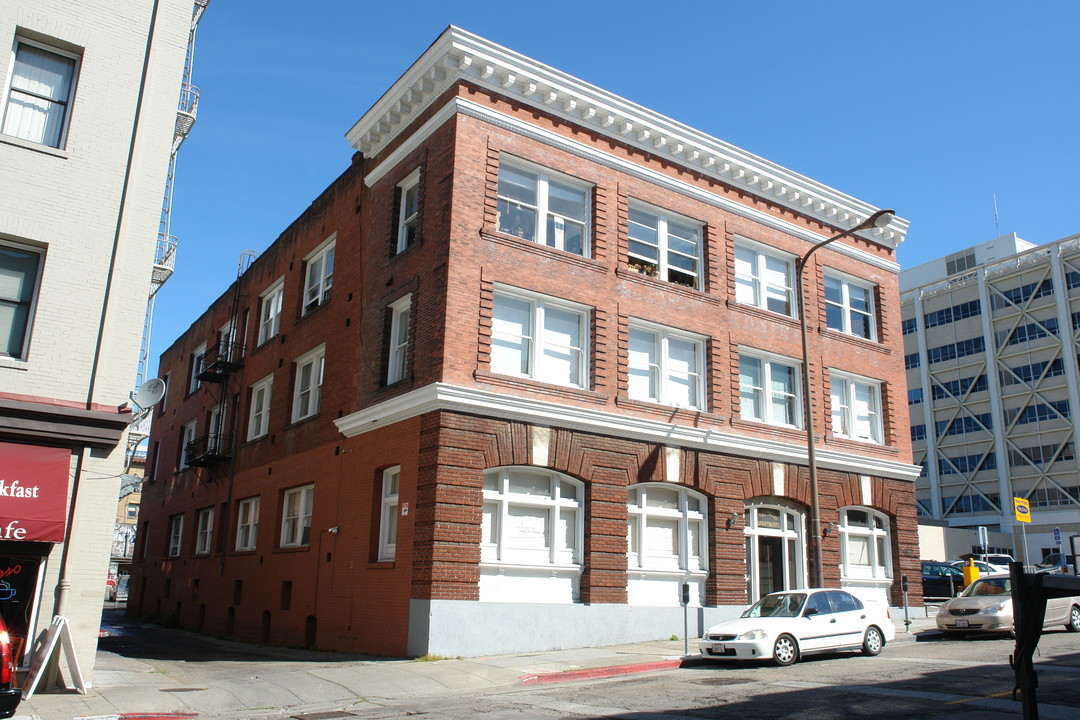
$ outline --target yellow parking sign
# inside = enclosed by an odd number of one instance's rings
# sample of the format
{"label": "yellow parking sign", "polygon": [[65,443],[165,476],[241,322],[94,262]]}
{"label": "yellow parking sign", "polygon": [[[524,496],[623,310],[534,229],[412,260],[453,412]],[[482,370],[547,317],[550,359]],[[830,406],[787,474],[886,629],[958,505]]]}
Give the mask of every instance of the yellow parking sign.
{"label": "yellow parking sign", "polygon": [[1019,522],[1030,523],[1031,519],[1029,501],[1026,499],[1018,497],[1014,497],[1014,509],[1016,520]]}

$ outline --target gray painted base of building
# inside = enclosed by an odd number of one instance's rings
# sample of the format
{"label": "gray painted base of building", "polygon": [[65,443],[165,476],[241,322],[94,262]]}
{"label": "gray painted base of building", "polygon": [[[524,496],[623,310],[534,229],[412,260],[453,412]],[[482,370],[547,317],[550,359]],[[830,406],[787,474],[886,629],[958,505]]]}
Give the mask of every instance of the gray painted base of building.
{"label": "gray painted base of building", "polygon": [[[684,612],[682,607],[640,607],[604,604],[539,604],[415,599],[410,601],[409,632],[407,650],[410,656],[436,655],[466,657],[611,645],[684,636]],[[692,607],[687,610],[689,638],[700,637],[708,626],[737,617],[746,606]]]}

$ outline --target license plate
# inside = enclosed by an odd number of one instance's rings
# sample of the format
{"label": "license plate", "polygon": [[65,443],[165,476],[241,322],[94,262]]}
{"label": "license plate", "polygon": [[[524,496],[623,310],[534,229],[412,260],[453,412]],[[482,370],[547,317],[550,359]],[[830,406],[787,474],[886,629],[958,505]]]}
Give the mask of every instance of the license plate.
{"label": "license plate", "polygon": [[724,654],[726,647],[722,644],[714,644],[710,649],[710,654]]}
{"label": "license plate", "polygon": [[957,628],[965,628],[969,627],[969,621],[965,619],[957,619],[955,624]]}

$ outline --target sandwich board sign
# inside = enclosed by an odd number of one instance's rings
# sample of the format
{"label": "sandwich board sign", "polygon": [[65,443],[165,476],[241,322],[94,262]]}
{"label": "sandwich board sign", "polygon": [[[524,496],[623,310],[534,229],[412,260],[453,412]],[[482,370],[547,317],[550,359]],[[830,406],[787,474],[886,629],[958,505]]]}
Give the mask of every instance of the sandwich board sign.
{"label": "sandwich board sign", "polygon": [[[43,636],[35,643],[31,664],[24,682],[21,696],[23,700],[29,699],[35,691],[41,679],[43,673],[47,674],[50,664],[56,653],[58,643],[62,646],[75,687],[81,694],[85,694],[87,690],[73,645],[71,634],[67,619],[61,616],[54,616],[52,623]],[[56,656],[55,663],[60,660]]]}

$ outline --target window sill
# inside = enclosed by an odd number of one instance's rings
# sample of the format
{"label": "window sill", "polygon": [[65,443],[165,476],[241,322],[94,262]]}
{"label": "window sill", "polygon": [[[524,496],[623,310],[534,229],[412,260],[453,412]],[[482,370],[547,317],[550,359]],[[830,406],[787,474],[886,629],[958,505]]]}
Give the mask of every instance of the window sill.
{"label": "window sill", "polygon": [[478,564],[481,570],[509,570],[532,571],[549,571],[553,572],[581,574],[582,570],[582,565],[544,564],[530,564],[506,562],[494,561],[482,561]]}
{"label": "window sill", "polygon": [[616,406],[644,411],[653,414],[663,414],[667,419],[684,418],[690,420],[704,417],[722,424],[725,420],[724,416],[715,415],[704,409],[671,405],[665,404],[661,402],[618,396],[614,399]]}
{"label": "window sill", "polygon": [[884,354],[892,354],[891,348],[884,346],[879,342],[866,339],[851,335],[827,328],[821,328],[819,331],[821,336],[830,340],[835,340],[858,347]]}
{"label": "window sill", "polygon": [[839,447],[860,451],[865,451],[868,449],[875,449],[893,455],[898,455],[899,451],[897,448],[880,443],[868,440],[859,440],[835,435],[831,433],[826,433],[826,440],[829,445]]}
{"label": "window sill", "polygon": [[487,231],[481,231],[481,238],[548,258],[570,263],[588,270],[604,273],[606,269],[603,264],[596,260],[584,256],[554,248],[531,241],[509,235]]}
{"label": "window sill", "polygon": [[722,301],[702,290],[652,277],[619,265],[616,269],[616,276],[624,280],[641,283],[648,286],[662,289],[666,291],[674,292],[699,301],[703,301],[719,305]]}
{"label": "window sill", "polygon": [[671,569],[659,569],[635,567],[627,567],[627,575],[648,576],[659,576],[673,578],[678,578],[687,577],[696,580],[703,580],[708,577],[709,573],[707,570],[692,570],[688,572],[683,570]]}
{"label": "window sill", "polygon": [[69,159],[69,154],[64,150],[26,140],[12,136],[4,135],[0,135],[0,142],[40,153],[62,159]]}
{"label": "window sill", "polygon": [[554,385],[529,378],[496,374],[485,371],[476,370],[473,378],[480,382],[498,385],[511,389],[528,390],[539,393],[572,399],[576,399],[601,405],[606,403],[606,396],[594,391],[574,387]]}
{"label": "window sill", "polygon": [[12,357],[8,357],[0,357],[0,368],[24,371],[29,371],[29,362],[25,360]]}
{"label": "window sill", "polygon": [[381,561],[368,562],[368,570],[390,570],[396,568],[396,560],[383,560]]}
{"label": "window sill", "polygon": [[302,418],[294,420],[283,428],[287,431],[304,425],[310,423],[315,420],[320,416],[320,411],[313,414]]}
{"label": "window sill", "polygon": [[737,302],[738,301],[730,301],[726,304],[732,310],[776,322],[780,322],[794,328],[798,329],[800,326],[799,318],[774,312],[755,306]]}
{"label": "window sill", "polygon": [[[731,419],[731,424],[734,428],[752,430],[773,432],[799,439],[800,444],[805,444],[806,432],[804,429],[790,426],[770,424],[763,421],[742,419],[741,417]],[[821,442],[821,436],[817,436],[814,441]]]}
{"label": "window sill", "polygon": [[311,545],[299,545],[301,546],[276,547],[270,552],[277,554],[283,554],[303,552],[307,552],[311,550]]}

